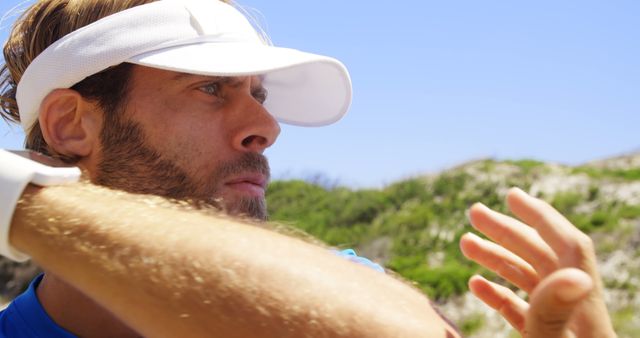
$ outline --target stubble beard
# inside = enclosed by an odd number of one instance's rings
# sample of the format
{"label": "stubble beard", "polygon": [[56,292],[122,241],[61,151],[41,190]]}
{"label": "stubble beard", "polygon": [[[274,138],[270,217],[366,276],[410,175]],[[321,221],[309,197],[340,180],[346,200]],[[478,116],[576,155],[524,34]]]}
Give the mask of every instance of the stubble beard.
{"label": "stubble beard", "polygon": [[186,200],[198,205],[212,206],[231,215],[248,217],[257,220],[265,221],[268,216],[265,197],[243,197],[231,203],[220,196],[218,189],[228,176],[243,172],[257,172],[269,177],[270,170],[266,157],[256,153],[244,153],[237,159],[219,164],[215,171],[200,180],[193,179],[181,168],[171,161],[163,158],[160,153],[146,143],[143,129],[138,123],[122,118],[120,112],[105,117],[105,123],[100,136],[102,144],[102,157],[98,165],[96,179],[97,184],[137,194],[151,194],[178,200]]}

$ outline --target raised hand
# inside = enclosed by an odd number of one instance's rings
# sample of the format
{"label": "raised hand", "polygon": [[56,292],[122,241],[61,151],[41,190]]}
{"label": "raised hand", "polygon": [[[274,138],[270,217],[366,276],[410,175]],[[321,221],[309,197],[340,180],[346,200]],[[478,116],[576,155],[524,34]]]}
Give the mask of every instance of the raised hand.
{"label": "raised hand", "polygon": [[596,256],[591,239],[574,226],[548,203],[530,196],[521,190],[513,187],[507,195],[508,207],[518,219],[494,211],[479,203],[470,208],[470,219],[472,226],[493,241],[488,241],[470,233],[463,236],[460,243],[462,251],[466,257],[493,271],[529,295],[529,304],[509,289],[479,276],[473,276],[469,282],[470,291],[485,303],[497,311],[516,329],[525,337],[533,338],[580,337],[615,337],[607,309],[604,303],[602,282],[596,267]]}

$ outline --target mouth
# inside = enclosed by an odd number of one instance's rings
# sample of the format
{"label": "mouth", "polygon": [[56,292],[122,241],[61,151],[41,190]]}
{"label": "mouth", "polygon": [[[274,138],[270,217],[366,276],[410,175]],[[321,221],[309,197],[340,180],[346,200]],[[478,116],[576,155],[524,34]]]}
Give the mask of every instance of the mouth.
{"label": "mouth", "polygon": [[229,188],[242,194],[257,197],[264,197],[266,188],[268,181],[267,177],[265,175],[257,173],[250,174],[244,174],[233,178],[227,181],[224,185]]}

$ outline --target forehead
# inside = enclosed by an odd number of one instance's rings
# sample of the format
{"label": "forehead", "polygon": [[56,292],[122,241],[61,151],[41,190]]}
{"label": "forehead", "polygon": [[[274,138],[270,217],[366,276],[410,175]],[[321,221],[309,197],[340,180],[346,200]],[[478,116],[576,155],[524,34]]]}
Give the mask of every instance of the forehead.
{"label": "forehead", "polygon": [[134,81],[132,82],[149,81],[155,82],[158,81],[168,82],[177,84],[184,83],[189,83],[203,81],[217,82],[224,85],[237,86],[241,85],[248,80],[250,80],[252,87],[261,86],[262,82],[262,76],[220,76],[193,74],[160,69],[136,65],[133,69],[132,77]]}

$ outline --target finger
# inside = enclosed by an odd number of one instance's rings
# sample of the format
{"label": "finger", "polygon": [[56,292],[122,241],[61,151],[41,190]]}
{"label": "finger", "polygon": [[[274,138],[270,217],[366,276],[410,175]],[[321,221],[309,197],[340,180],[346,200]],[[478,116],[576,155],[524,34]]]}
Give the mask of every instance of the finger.
{"label": "finger", "polygon": [[566,268],[555,272],[543,280],[534,291],[530,298],[530,308],[526,315],[526,323],[525,332],[527,337],[561,338],[567,335],[567,325],[574,311],[588,295],[594,286],[593,281],[590,276],[583,271],[573,268]]}
{"label": "finger", "polygon": [[526,223],[531,225],[550,246],[561,260],[562,266],[572,266],[579,267],[583,269],[593,276],[597,276],[597,272],[595,268],[595,254],[592,241],[589,237],[578,229],[562,215],[549,204],[539,199],[532,197],[521,190],[517,188],[512,188],[507,195],[507,203],[514,214]]}
{"label": "finger", "polygon": [[501,314],[503,318],[509,322],[514,328],[520,332],[524,331],[526,313],[529,307],[529,305],[512,291],[504,286],[491,282],[480,276],[475,275],[469,281],[469,287],[472,293],[483,302]]}
{"label": "finger", "polygon": [[557,269],[558,263],[558,258],[554,252],[544,241],[534,229],[511,217],[502,214],[492,210],[480,203],[476,203],[471,208],[469,214],[470,221],[473,227],[484,234],[498,244],[517,255],[532,265],[541,276],[545,276]]}
{"label": "finger", "polygon": [[492,242],[483,239],[476,235],[471,233],[464,234],[460,241],[461,250],[465,256],[492,271],[529,294],[539,282],[539,276],[532,266],[516,255],[502,247]]}

